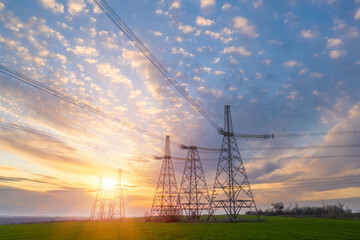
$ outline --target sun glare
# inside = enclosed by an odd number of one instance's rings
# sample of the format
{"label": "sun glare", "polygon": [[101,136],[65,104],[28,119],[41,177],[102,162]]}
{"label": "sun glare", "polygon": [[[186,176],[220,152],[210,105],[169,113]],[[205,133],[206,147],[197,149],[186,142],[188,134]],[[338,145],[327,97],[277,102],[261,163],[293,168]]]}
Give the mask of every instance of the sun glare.
{"label": "sun glare", "polygon": [[102,183],[103,188],[107,190],[113,190],[116,184],[116,181],[112,179],[108,178],[103,178]]}

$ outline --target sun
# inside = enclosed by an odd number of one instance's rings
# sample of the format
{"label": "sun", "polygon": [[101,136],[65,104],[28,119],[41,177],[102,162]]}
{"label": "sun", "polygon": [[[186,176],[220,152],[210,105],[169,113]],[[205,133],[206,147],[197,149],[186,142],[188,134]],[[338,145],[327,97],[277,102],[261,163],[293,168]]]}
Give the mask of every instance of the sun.
{"label": "sun", "polygon": [[103,178],[102,183],[103,188],[106,190],[113,190],[116,184],[116,181],[112,179],[108,178]]}

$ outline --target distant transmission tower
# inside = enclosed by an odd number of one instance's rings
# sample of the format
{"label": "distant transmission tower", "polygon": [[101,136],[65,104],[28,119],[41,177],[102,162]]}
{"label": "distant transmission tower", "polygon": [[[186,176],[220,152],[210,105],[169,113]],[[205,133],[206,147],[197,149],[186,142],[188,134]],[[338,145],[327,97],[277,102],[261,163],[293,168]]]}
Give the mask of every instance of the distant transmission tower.
{"label": "distant transmission tower", "polygon": [[121,182],[121,169],[118,169],[117,184],[114,190],[105,190],[102,186],[102,176],[99,180],[99,184],[96,197],[94,201],[90,216],[90,221],[122,221],[126,218],[125,214],[125,210]]}
{"label": "distant transmission tower", "polygon": [[104,190],[102,186],[102,177],[100,177],[99,182],[96,199],[95,198],[94,203],[91,211],[90,218],[91,221],[107,221],[111,219],[111,215],[110,208],[112,200],[112,196],[111,192],[107,191]]}
{"label": "distant transmission tower", "polygon": [[114,195],[112,203],[110,207],[111,219],[113,221],[124,221],[126,217],[124,204],[122,188],[121,181],[121,176],[122,170],[120,169],[118,169],[117,179],[117,183],[115,187]]}
{"label": "distant transmission tower", "polygon": [[96,197],[94,201],[90,216],[90,220],[93,221],[98,221],[102,220],[101,217],[102,217],[101,210],[102,191],[102,178],[100,175],[99,182],[99,183]]}
{"label": "distant transmission tower", "polygon": [[153,201],[152,208],[150,213],[149,220],[162,221],[175,221],[179,218],[181,213],[180,208],[178,204],[178,192],[176,180],[172,161],[171,157],[170,142],[170,136],[166,136],[165,149],[162,165],[160,173],[157,184],[155,195]]}
{"label": "distant transmission tower", "polygon": [[237,144],[233,131],[230,107],[231,106],[225,105],[224,128],[221,132],[223,136],[222,146],[220,152],[216,175],[212,194],[211,203],[212,213],[208,217],[213,216],[214,212],[219,208],[224,209],[230,221],[235,220],[238,216],[243,208],[247,208],[248,209],[257,216],[257,208],[250,186],[248,179]]}
{"label": "distant transmission tower", "polygon": [[179,203],[182,211],[185,212],[186,219],[189,221],[199,221],[201,214],[205,211],[210,215],[210,199],[208,189],[205,178],[197,146],[189,146],[181,145],[180,148],[183,149],[188,149],[188,151],[183,174],[181,184],[179,191]]}

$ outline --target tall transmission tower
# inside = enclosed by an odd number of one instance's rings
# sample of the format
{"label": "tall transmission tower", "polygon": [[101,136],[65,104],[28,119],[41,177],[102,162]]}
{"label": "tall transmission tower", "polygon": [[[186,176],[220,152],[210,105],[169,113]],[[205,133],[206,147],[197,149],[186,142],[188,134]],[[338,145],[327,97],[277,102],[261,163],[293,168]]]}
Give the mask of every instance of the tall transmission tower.
{"label": "tall transmission tower", "polygon": [[111,218],[112,221],[124,221],[126,218],[125,208],[124,203],[122,187],[121,180],[121,176],[122,170],[120,169],[118,169],[117,179],[117,183],[115,187],[114,195],[112,203],[110,208]]}
{"label": "tall transmission tower", "polygon": [[105,190],[102,185],[102,177],[99,178],[99,183],[96,197],[94,201],[90,216],[90,221],[124,221],[126,217],[122,190],[121,179],[121,169],[118,169],[117,182],[116,186],[115,186],[114,190]]}
{"label": "tall transmission tower", "polygon": [[99,184],[97,192],[96,198],[94,201],[90,216],[90,220],[93,221],[106,221],[111,220],[111,212],[112,196],[111,192],[103,189],[102,184],[102,177],[100,177],[99,180]]}
{"label": "tall transmission tower", "polygon": [[200,158],[197,146],[186,146],[182,145],[180,149],[188,149],[188,151],[183,174],[181,184],[179,191],[179,203],[182,211],[185,212],[185,216],[188,221],[199,221],[202,213],[206,210],[210,215],[210,198]]}
{"label": "tall transmission tower", "polygon": [[233,130],[230,106],[226,104],[225,108],[224,119],[224,128],[222,132],[223,138],[217,169],[213,190],[211,201],[212,212],[208,217],[213,216],[214,212],[219,208],[224,209],[230,221],[235,220],[238,216],[243,208],[247,208],[248,209],[257,216],[257,208],[250,186],[243,162],[236,141]]}
{"label": "tall transmission tower", "polygon": [[178,202],[178,192],[176,180],[172,161],[171,157],[170,140],[170,136],[166,136],[165,146],[165,150],[161,169],[157,184],[155,195],[153,201],[152,208],[150,213],[149,220],[162,221],[170,222],[178,220],[181,214],[180,208]]}
{"label": "tall transmission tower", "polygon": [[102,178],[100,175],[99,182],[99,183],[96,197],[94,201],[89,220],[95,221],[98,220],[102,220],[101,218],[102,216],[100,208],[101,208],[102,192]]}

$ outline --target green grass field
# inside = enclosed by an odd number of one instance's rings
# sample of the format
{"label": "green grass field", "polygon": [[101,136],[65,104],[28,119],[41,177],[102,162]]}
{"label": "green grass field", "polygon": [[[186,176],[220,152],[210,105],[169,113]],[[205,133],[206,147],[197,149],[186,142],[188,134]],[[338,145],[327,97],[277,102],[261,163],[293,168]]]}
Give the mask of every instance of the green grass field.
{"label": "green grass field", "polygon": [[73,222],[44,223],[36,224],[0,225],[0,239],[29,239],[33,240],[48,239],[110,239],[360,239],[360,220],[340,220],[330,219],[308,218],[266,217],[264,222],[217,223],[152,223],[141,221],[131,221],[120,223]]}

